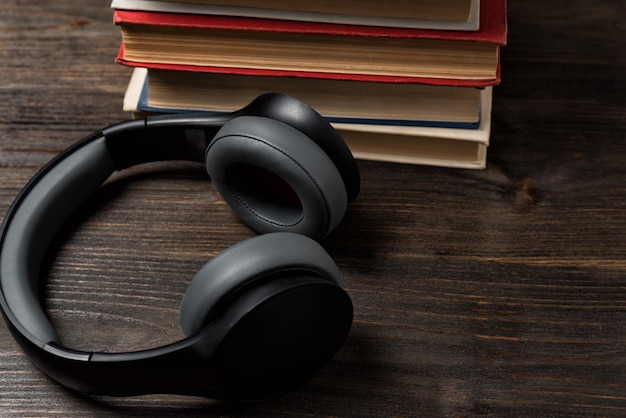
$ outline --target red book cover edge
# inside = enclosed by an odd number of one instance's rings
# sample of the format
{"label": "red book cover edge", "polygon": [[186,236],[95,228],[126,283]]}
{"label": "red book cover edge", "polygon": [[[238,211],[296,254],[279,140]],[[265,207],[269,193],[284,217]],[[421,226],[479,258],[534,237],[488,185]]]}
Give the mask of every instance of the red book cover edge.
{"label": "red book cover edge", "polygon": [[225,74],[260,76],[313,78],[323,79],[368,82],[397,83],[415,83],[433,85],[464,87],[484,87],[498,85],[501,80],[499,62],[495,78],[482,80],[468,79],[433,78],[375,75],[366,74],[344,73],[313,72],[282,70],[270,70],[236,67],[200,66],[177,64],[137,62],[124,59],[124,45],[122,44],[116,59],[116,63],[131,67],[140,67],[158,70],[197,72]]}

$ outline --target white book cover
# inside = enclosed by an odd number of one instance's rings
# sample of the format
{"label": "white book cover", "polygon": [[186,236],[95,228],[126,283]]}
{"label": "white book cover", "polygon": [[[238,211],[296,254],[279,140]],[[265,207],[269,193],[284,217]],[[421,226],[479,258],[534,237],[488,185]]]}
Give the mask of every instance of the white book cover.
{"label": "white book cover", "polygon": [[471,0],[470,11],[468,20],[462,22],[442,20],[429,20],[373,17],[338,14],[291,11],[285,10],[275,10],[226,6],[185,3],[155,0],[113,0],[111,5],[113,9],[157,12],[218,15],[227,16],[234,16],[317,22],[358,25],[394,27],[421,29],[466,31],[477,31],[479,28],[480,0]]}

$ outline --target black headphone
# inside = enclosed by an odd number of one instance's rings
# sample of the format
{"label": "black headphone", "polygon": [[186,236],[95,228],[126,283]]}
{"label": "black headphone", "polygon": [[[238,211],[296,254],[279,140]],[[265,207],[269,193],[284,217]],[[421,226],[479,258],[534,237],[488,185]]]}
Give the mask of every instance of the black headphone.
{"label": "black headphone", "polygon": [[[72,389],[89,394],[125,396],[155,393],[198,395],[230,400],[254,401],[274,397],[302,383],[328,363],[342,345],[351,327],[353,308],[349,295],[342,289],[338,268],[319,243],[341,220],[348,204],[359,193],[360,179],[356,163],[344,141],[318,113],[292,97],[266,93],[238,112],[222,115],[168,115],[133,120],[114,125],[81,140],[50,161],[27,184],[10,207],[0,230],[0,304],[6,321],[15,339],[38,367],[55,380]],[[163,160],[204,161],[214,185],[238,216],[261,235],[237,244],[211,259],[193,278],[181,304],[181,324],[187,338],[162,347],[135,352],[113,353],[77,351],[62,345],[40,302],[39,291],[42,262],[50,242],[66,220],[113,172],[138,164]]]}

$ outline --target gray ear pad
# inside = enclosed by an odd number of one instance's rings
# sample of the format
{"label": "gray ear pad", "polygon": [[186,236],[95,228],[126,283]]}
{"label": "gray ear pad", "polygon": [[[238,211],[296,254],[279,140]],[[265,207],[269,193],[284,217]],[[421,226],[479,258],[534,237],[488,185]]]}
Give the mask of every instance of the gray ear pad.
{"label": "gray ear pad", "polygon": [[234,119],[223,126],[209,145],[206,154],[206,168],[216,188],[238,216],[252,228],[260,233],[275,232],[292,232],[320,239],[324,237],[335,228],[344,215],[347,204],[346,189],[339,171],[327,154],[309,138],[294,128],[281,122],[267,118],[252,116],[242,116]]}
{"label": "gray ear pad", "polygon": [[241,242],[227,249],[213,258],[199,270],[192,280],[181,302],[181,314],[180,323],[187,337],[193,335],[212,320],[227,305],[252,286],[264,280],[271,280],[273,274],[283,278],[288,274],[307,274],[320,277],[341,287],[340,273],[335,263],[319,243],[305,236],[289,233],[272,233],[255,237]]}

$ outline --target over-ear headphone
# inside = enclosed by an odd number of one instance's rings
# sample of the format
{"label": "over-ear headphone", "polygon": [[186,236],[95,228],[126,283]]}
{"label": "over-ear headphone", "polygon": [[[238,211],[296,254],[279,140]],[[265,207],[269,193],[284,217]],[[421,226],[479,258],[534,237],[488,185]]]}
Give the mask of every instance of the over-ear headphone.
{"label": "over-ear headphone", "polygon": [[[339,269],[318,242],[340,222],[348,205],[359,193],[360,181],[357,166],[347,146],[329,124],[308,106],[288,96],[269,94],[261,96],[240,111],[224,115],[171,115],[132,120],[96,132],[62,152],[39,171],[20,192],[5,217],[0,231],[0,303],[3,315],[15,339],[38,367],[59,383],[83,393],[118,396],[160,393],[199,395],[232,400],[254,401],[276,396],[304,382],[331,360],[343,343],[351,327],[353,308],[349,295],[342,289]],[[113,172],[144,162],[178,159],[204,161],[214,185],[238,216],[261,235],[237,244],[211,259],[192,280],[181,304],[181,324],[187,338],[171,344],[148,350],[120,353],[84,352],[63,346],[43,309],[39,295],[42,261],[51,241],[66,220]]]}

